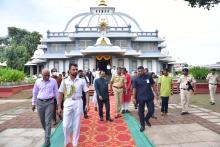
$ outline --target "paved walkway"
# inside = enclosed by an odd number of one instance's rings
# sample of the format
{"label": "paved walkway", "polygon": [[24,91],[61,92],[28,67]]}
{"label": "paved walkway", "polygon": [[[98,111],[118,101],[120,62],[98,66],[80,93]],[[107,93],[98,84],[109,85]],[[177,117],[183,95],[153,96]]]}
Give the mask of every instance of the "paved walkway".
{"label": "paved walkway", "polygon": [[[162,147],[216,147],[220,147],[220,113],[214,112],[210,110],[191,105],[190,111],[190,115],[180,115],[181,106],[177,104],[169,104],[169,112],[168,116],[161,116],[158,108],[156,112],[157,119],[151,119],[152,127],[147,127],[144,133],[148,136],[150,141],[152,141],[155,146]],[[138,120],[137,110],[133,109],[133,105],[130,105],[130,109],[132,109],[132,115]]]}
{"label": "paved walkway", "polygon": [[[130,128],[134,128],[139,136],[146,137],[156,146],[163,147],[206,147],[220,147],[220,113],[192,105],[191,106],[189,115],[180,115],[180,104],[169,104],[169,116],[160,116],[160,111],[156,110],[157,119],[151,119],[152,126],[151,128],[147,127],[144,133],[137,132],[139,126],[137,112],[131,103],[130,108],[132,112],[129,114],[124,115],[124,119],[134,139],[135,137]],[[39,119],[36,112],[32,112],[30,107],[31,103],[30,100],[24,99],[26,100],[21,99],[19,100],[0,100],[0,147],[9,147],[14,146],[15,143],[17,147],[38,147],[42,144],[44,139],[43,131],[40,124]],[[142,146],[136,142],[135,142],[136,146]],[[98,121],[97,114],[94,118]],[[115,122],[111,124],[116,125]],[[83,137],[80,138],[83,140]],[[113,106],[110,108],[114,108]]]}

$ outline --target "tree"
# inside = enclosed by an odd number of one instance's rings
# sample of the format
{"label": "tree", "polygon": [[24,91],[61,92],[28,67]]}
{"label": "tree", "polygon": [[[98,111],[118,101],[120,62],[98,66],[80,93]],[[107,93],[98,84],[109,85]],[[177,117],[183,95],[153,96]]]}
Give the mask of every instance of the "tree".
{"label": "tree", "polygon": [[26,34],[23,39],[22,38],[21,44],[27,48],[27,51],[29,59],[33,56],[34,52],[37,48],[38,44],[40,44],[40,40],[42,36],[43,35],[41,35],[37,32],[31,32],[33,33]]}
{"label": "tree", "polygon": [[7,66],[14,69],[22,70],[24,69],[24,65],[28,59],[27,60],[28,56],[27,51],[25,46],[18,46],[15,44],[13,44],[11,45],[6,48],[6,52]]}
{"label": "tree", "polygon": [[196,6],[200,7],[204,7],[206,9],[210,10],[211,7],[213,7],[219,3],[220,3],[220,0],[186,0],[184,1],[188,1],[190,6],[192,7],[196,7]]}
{"label": "tree", "polygon": [[37,45],[40,44],[40,40],[42,36],[42,35],[35,31],[33,32],[28,32],[27,30],[14,27],[8,27],[8,35],[11,41],[11,44],[21,45],[26,47],[27,49],[28,54],[29,58],[33,55],[34,51],[37,49]]}
{"label": "tree", "polygon": [[[24,68],[24,64],[33,56],[34,52],[37,48],[37,45],[40,44],[40,40],[42,36],[42,35],[37,32],[30,32],[24,29],[22,29],[14,27],[8,27],[8,39],[9,41],[8,45],[5,49],[5,55],[2,56],[5,56],[4,61],[6,57],[8,67],[16,69],[23,70]],[[1,57],[0,55],[0,60],[2,60]]]}

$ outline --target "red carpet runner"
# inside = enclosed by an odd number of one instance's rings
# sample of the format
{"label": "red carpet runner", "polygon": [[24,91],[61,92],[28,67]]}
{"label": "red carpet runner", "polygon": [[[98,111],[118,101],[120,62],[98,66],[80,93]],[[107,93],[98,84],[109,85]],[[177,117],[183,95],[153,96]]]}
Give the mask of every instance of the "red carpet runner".
{"label": "red carpet runner", "polygon": [[[82,118],[81,125],[81,129],[79,141],[79,146],[82,147],[96,147],[94,146],[103,147],[135,147],[135,143],[129,130],[125,122],[122,117],[121,117],[117,119],[114,118],[114,107],[115,109],[114,102],[114,97],[110,97],[110,100],[111,118],[115,120],[112,122],[107,122],[106,120],[102,121],[99,120],[98,112],[94,110],[93,103],[90,103],[90,110],[88,114],[90,119],[86,119]],[[103,109],[104,117],[102,118],[105,118],[105,106]],[[71,147],[72,144],[69,144],[68,147]]]}

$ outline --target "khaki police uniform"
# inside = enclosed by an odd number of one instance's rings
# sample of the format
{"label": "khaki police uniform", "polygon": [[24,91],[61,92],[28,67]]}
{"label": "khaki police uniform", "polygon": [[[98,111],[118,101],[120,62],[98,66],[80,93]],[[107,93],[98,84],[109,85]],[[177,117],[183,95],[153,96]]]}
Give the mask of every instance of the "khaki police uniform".
{"label": "khaki police uniform", "polygon": [[181,75],[177,82],[178,83],[181,85],[179,86],[180,90],[181,103],[182,107],[182,112],[188,112],[189,108],[189,101],[192,91],[193,90],[188,90],[188,87],[187,82],[189,81],[191,84],[192,85],[196,82],[194,78],[190,75],[184,76],[185,75]]}
{"label": "khaki police uniform", "polygon": [[87,92],[88,90],[88,88],[85,80],[78,77],[73,80],[69,77],[65,79],[64,79],[61,84],[59,90],[59,92],[64,93],[64,100],[63,119],[63,123],[64,141],[64,145],[66,145],[69,143],[70,129],[72,126],[73,130],[73,137],[72,142],[73,146],[76,146],[78,143],[78,141],[80,133],[80,124],[81,116],[83,113],[83,109],[82,92]]}
{"label": "khaki police uniform", "polygon": [[218,83],[218,78],[219,78],[217,73],[214,74],[210,73],[209,73],[206,78],[208,80],[209,86],[210,98],[210,102],[215,103],[215,96]]}
{"label": "khaki police uniform", "polygon": [[112,86],[114,94],[115,100],[115,105],[116,115],[118,115],[120,113],[121,109],[121,101],[123,93],[123,91],[125,87],[124,86],[126,82],[126,80],[124,76],[122,75],[115,74],[117,75],[113,75],[111,79]]}

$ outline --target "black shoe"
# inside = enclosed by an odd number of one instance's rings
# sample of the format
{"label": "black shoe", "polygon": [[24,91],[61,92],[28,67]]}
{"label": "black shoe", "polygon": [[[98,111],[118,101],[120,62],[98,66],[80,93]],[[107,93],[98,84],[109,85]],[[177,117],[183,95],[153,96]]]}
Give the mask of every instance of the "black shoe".
{"label": "black shoe", "polygon": [[157,119],[157,117],[153,115],[152,118]]}
{"label": "black shoe", "polygon": [[140,130],[142,133],[145,129],[145,127],[141,126]]}
{"label": "black shoe", "polygon": [[109,118],[110,119],[106,119],[106,121],[113,122],[113,119]]}
{"label": "black shoe", "polygon": [[185,112],[185,114],[191,114],[189,112]]}
{"label": "black shoe", "polygon": [[126,113],[125,112],[125,110],[122,110],[122,114]]}
{"label": "black shoe", "polygon": [[187,112],[181,112],[181,115],[183,115],[187,114]]}
{"label": "black shoe", "polygon": [[124,111],[127,113],[130,113],[130,111],[128,110]]}
{"label": "black shoe", "polygon": [[104,121],[104,119],[102,118],[100,118],[100,121]]}
{"label": "black shoe", "polygon": [[85,119],[88,119],[89,117],[86,113],[84,116]]}
{"label": "black shoe", "polygon": [[215,105],[215,102],[211,102],[211,105]]}
{"label": "black shoe", "polygon": [[145,121],[147,126],[151,127],[151,123],[150,122],[146,120],[147,121]]}

